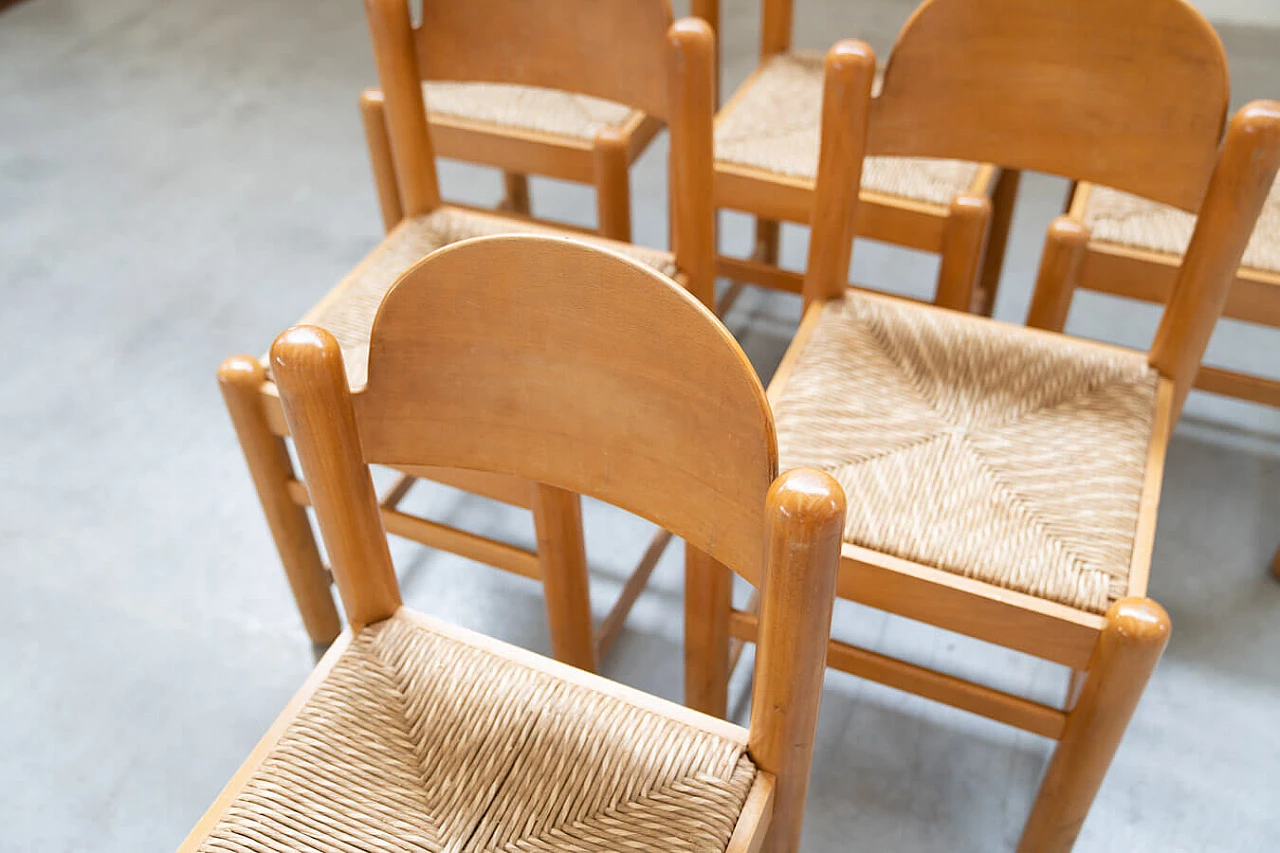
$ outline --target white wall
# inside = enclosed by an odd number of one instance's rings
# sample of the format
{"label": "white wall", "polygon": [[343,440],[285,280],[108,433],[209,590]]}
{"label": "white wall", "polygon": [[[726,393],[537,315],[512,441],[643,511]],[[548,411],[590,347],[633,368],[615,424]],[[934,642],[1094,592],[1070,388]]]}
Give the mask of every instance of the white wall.
{"label": "white wall", "polygon": [[1280,0],[1190,0],[1211,22],[1258,25],[1280,27]]}

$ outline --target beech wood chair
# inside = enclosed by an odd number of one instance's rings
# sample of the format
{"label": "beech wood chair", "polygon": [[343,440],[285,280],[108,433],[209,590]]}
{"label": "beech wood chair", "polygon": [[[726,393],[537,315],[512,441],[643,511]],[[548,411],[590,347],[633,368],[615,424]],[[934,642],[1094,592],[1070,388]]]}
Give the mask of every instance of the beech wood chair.
{"label": "beech wood chair", "polygon": [[[478,54],[524,49],[521,22],[542,15],[534,29],[550,55],[564,55],[567,64],[576,68],[603,57],[581,55],[582,43],[619,48],[606,62],[605,75],[617,74],[613,67],[639,57],[628,55],[627,41],[645,36],[646,30],[630,30],[636,12],[625,8],[632,0],[599,0],[590,17],[574,19],[578,3],[565,8],[543,2],[471,3],[467,0],[425,0],[421,24],[414,28],[419,71],[428,115],[432,145],[437,156],[502,168],[505,193],[498,210],[530,216],[529,173],[595,186],[599,234],[628,243],[631,239],[629,169],[663,126],[662,115],[612,97],[539,82],[522,85],[475,75]],[[406,213],[395,175],[382,91],[373,88],[362,93],[360,105],[381,211],[389,231]],[[651,73],[657,69],[636,64],[633,74]],[[661,4],[641,1],[653,14]]]}
{"label": "beech wood chair", "polygon": [[[468,237],[514,232],[575,234],[611,247],[667,275],[709,304],[714,294],[714,214],[708,193],[696,190],[710,185],[714,86],[714,37],[705,22],[690,18],[673,24],[666,0],[619,3],[590,0],[470,0],[447,27],[438,18],[459,5],[445,2],[431,19],[455,38],[447,67],[460,79],[502,80],[588,94],[630,104],[670,124],[672,182],[689,190],[672,200],[673,253],[610,241],[568,228],[552,229],[513,215],[501,216],[440,202],[420,80],[425,49],[436,44],[411,24],[408,0],[366,0],[404,218],[366,259],[303,317],[303,322],[327,328],[342,345],[353,389],[364,384],[370,324],[383,295],[402,271],[435,249]],[[593,631],[579,515],[561,505],[578,501],[539,490],[520,478],[484,472],[422,469],[404,473],[380,499],[388,532],[543,581],[554,653],[559,659],[590,670],[609,647],[671,536],[660,531],[599,628]],[[222,371],[219,381],[302,618],[312,642],[323,648],[338,635],[341,625],[305,508],[311,500],[307,487],[295,474],[284,441],[289,433],[265,359],[257,370]],[[428,479],[532,510],[537,536],[537,553],[440,524],[400,510],[401,502],[418,479]],[[567,51],[562,23],[567,18],[589,34],[611,26],[628,35],[618,43],[586,40]],[[493,42],[508,46],[502,51],[463,51],[468,44]]]}
{"label": "beech wood chair", "polygon": [[[351,391],[342,345],[320,326],[298,326],[279,336],[270,360],[350,624],[187,839],[183,851],[388,850],[518,850],[795,851],[798,845],[824,670],[845,500],[831,476],[810,469],[777,474],[774,425],[762,385],[741,349],[708,309],[673,282],[637,262],[566,238],[498,236],[468,240],[439,250],[404,274],[383,301],[371,330],[367,386]],[[690,561],[727,567],[763,590],[749,731],[403,608],[368,465],[375,462],[409,470],[456,467],[536,481],[557,524],[576,525],[576,494],[593,495],[651,520],[685,539]],[[244,356],[229,360],[224,372],[256,374],[259,360]]]}
{"label": "beech wood chair", "polygon": [[[1185,211],[1109,187],[1083,182],[1077,184],[1068,202],[1067,212],[1049,227],[1040,273],[1028,317],[1029,326],[1057,331],[1064,330],[1072,298],[1078,288],[1157,303],[1167,303],[1173,291],[1177,273],[1195,227],[1195,217]],[[1280,329],[1280,182],[1273,184],[1226,299],[1223,311],[1225,317]],[[1194,378],[1195,389],[1280,408],[1280,379],[1202,364]],[[1280,548],[1271,559],[1271,571],[1280,580]]]}
{"label": "beech wood chair", "polygon": [[[778,267],[780,220],[809,225],[814,203],[814,184],[817,177],[823,76],[823,54],[792,50],[793,0],[763,0],[760,64],[716,114],[714,196],[717,206],[756,215],[756,245],[750,259],[718,255],[718,273],[733,280],[799,293],[804,276]],[[934,302],[946,307],[990,313],[999,279],[1019,181],[1019,172],[990,164],[949,159],[873,156],[865,163],[856,223],[857,236],[941,255]],[[720,0],[693,0],[693,14],[719,27]]]}
{"label": "beech wood chair", "polygon": [[[1209,24],[1183,0],[1021,0],[931,0],[917,9],[898,37],[879,96],[872,99],[874,53],[858,41],[838,44],[827,56],[820,162],[802,323],[770,386],[783,466],[814,466],[832,473],[850,495],[837,595],[1062,664],[1074,671],[1063,707],[1052,707],[833,640],[828,665],[1059,740],[1018,848],[1023,853],[1070,850],[1170,632],[1168,616],[1146,595],[1165,447],[1280,159],[1280,104],[1257,101],[1236,115],[1217,154],[1227,102],[1227,67],[1220,43]],[[1150,353],[1128,350],[846,287],[863,154],[983,160],[1102,183],[1201,214]],[[732,610],[726,573],[696,566],[687,579],[699,608],[688,613],[687,704],[722,714],[737,641],[752,641],[759,625],[750,608]]]}

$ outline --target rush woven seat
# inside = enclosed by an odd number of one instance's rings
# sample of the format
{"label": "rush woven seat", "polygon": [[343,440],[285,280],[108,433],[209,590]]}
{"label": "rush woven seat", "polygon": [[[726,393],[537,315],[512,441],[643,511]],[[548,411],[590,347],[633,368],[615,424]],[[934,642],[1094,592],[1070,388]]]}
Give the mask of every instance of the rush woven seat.
{"label": "rush woven seat", "polygon": [[647,707],[561,678],[467,642],[468,633],[403,610],[361,631],[306,699],[301,711],[264,756],[200,846],[201,851],[448,851],[609,851],[641,849],[699,852],[725,850],[757,772],[742,743],[677,721]]}
{"label": "rush woven seat", "polygon": [[[1178,209],[1110,188],[1095,185],[1091,188],[1083,219],[1095,240],[1151,251],[1181,255],[1187,250],[1195,223],[1195,216]],[[1243,257],[1242,267],[1280,273],[1280,180],[1273,186]]]}
{"label": "rush woven seat", "polygon": [[1125,594],[1154,411],[1157,377],[1142,355],[906,302],[852,292],[828,305],[775,403],[781,467],[808,465],[829,471],[850,496],[844,541],[1099,614]]}
{"label": "rush woven seat", "polygon": [[639,112],[625,105],[590,96],[538,87],[489,83],[463,83],[433,81],[422,84],[428,110],[434,114],[588,141],[593,140],[599,131],[607,127],[622,127],[639,116]]}
{"label": "rush woven seat", "polygon": [[[472,237],[514,233],[565,236],[563,231],[517,220],[454,208],[442,207],[430,213],[410,219],[395,228],[379,246],[303,317],[300,322],[318,325],[328,330],[341,343],[352,387],[363,382],[366,368],[369,333],[376,311],[386,292],[402,273],[430,253],[447,245]],[[607,247],[651,267],[668,276],[675,276],[676,268],[672,256],[666,252],[585,235],[583,241]]]}
{"label": "rush woven seat", "polygon": [[[715,156],[717,161],[755,168],[782,175],[809,180],[816,179],[819,149],[824,57],[820,53],[800,52],[772,56],[718,118],[715,133]],[[876,156],[865,158],[861,184],[865,191],[943,206],[972,186],[979,169],[978,164],[956,160]]]}

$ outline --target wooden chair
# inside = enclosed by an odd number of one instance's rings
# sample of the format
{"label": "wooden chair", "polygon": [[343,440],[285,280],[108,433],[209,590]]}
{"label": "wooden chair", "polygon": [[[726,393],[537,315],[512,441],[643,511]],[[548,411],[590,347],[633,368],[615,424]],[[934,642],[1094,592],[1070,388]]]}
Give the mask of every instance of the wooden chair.
{"label": "wooden chair", "polygon": [[[1157,303],[1168,302],[1195,225],[1195,217],[1185,211],[1105,186],[1084,182],[1077,184],[1068,203],[1068,211],[1051,225],[1027,325],[1057,331],[1063,331],[1075,289],[1085,289]],[[1280,182],[1274,183],[1227,296],[1222,316],[1280,329]],[[1201,364],[1193,385],[1200,390],[1280,408],[1280,380]],[[1272,558],[1271,570],[1280,580],[1280,549]]]}
{"label": "wooden chair", "polygon": [[[340,342],[319,326],[298,326],[281,335],[271,349],[272,366],[350,624],[184,844],[182,850],[415,849],[794,851],[798,845],[829,633],[844,507],[844,494],[827,474],[796,469],[776,479],[776,442],[765,392],[743,352],[709,310],[674,283],[636,262],[566,238],[499,235],[447,246],[408,271],[385,298],[372,328],[367,386],[352,392]],[[685,539],[690,562],[728,567],[764,589],[750,731],[407,610],[401,600],[368,467],[375,462],[411,471],[452,466],[536,481],[555,525],[577,525],[576,494],[593,495],[651,520]],[[259,360],[243,356],[228,362],[225,372],[255,372]]]}
{"label": "wooden chair", "polygon": [[[674,253],[602,241],[678,281],[705,302],[712,299],[714,283],[714,214],[708,194],[692,191],[711,183],[714,37],[705,23],[692,18],[673,24],[666,0],[619,3],[591,0],[468,0],[467,4],[433,3],[429,21],[452,36],[456,54],[435,55],[459,79],[508,80],[518,84],[570,90],[629,104],[670,124],[672,181],[691,190],[673,201]],[[594,635],[587,589],[586,566],[577,514],[562,516],[532,484],[506,475],[444,470],[407,472],[383,495],[384,524],[389,532],[544,582],[553,649],[559,659],[590,670],[608,647],[670,537],[660,534]],[[302,319],[328,329],[343,347],[353,389],[363,385],[370,324],[383,295],[400,273],[433,250],[467,237],[505,233],[581,233],[440,203],[420,81],[426,49],[446,50],[411,22],[407,0],[368,0],[367,4],[404,218],[378,247]],[[220,382],[274,538],[309,635],[319,647],[337,637],[341,626],[305,508],[311,497],[295,474],[283,440],[289,434],[266,363],[255,370],[222,371]],[[403,498],[421,477],[533,510],[538,552],[457,530],[399,510]],[[628,35],[621,45],[588,38],[568,51],[561,21],[573,19],[582,33],[596,33],[615,26]],[[464,51],[466,44],[507,44],[505,51]],[[457,17],[441,20],[451,8]]]}
{"label": "wooden chair", "polygon": [[[477,66],[488,64],[482,54],[524,50],[526,36],[519,23],[541,15],[534,32],[548,40],[542,47],[550,55],[563,55],[567,65],[589,74],[597,72],[585,63],[603,61],[606,76],[617,75],[615,68],[632,58],[624,43],[645,36],[647,30],[632,31],[636,12],[625,8],[630,0],[602,0],[587,19],[574,19],[578,4],[565,8],[543,2],[471,3],[466,0],[426,0],[415,38],[422,92],[427,107],[432,145],[437,156],[502,168],[505,191],[499,210],[528,216],[531,212],[527,175],[534,174],[595,186],[599,234],[620,241],[631,241],[629,169],[662,127],[665,111],[649,112],[644,105],[579,90],[582,82],[569,78],[565,87],[542,81],[523,85],[477,73]],[[374,88],[363,93],[360,104],[384,223],[389,231],[406,213],[395,175],[382,92]],[[598,55],[603,46],[622,46],[612,58]],[[665,5],[641,0],[651,15]],[[651,73],[660,69],[635,65],[632,74]],[[586,43],[592,44],[594,56],[580,52]]]}
{"label": "wooden chair", "polygon": [[[716,114],[714,194],[717,206],[756,215],[756,246],[751,259],[718,256],[718,272],[732,280],[800,293],[803,276],[778,267],[779,220],[809,225],[814,203],[814,183],[817,176],[823,73],[822,54],[791,50],[793,0],[762,0],[761,63]],[[934,303],[959,310],[975,309],[989,314],[999,279],[1020,173],[985,163],[940,159],[875,156],[865,163],[856,223],[857,236],[941,255]],[[719,26],[719,0],[693,0],[693,14]]]}
{"label": "wooden chair", "polygon": [[[1059,740],[1019,845],[1023,853],[1070,850],[1170,631],[1167,615],[1146,593],[1166,444],[1280,158],[1280,104],[1256,102],[1233,119],[1218,157],[1227,88],[1227,67],[1219,41],[1208,23],[1182,0],[1074,1],[930,0],[916,11],[898,37],[879,97],[871,98],[875,58],[865,44],[842,42],[827,56],[821,156],[802,323],[770,386],[783,467],[808,465],[831,472],[850,495],[837,595],[1064,665],[1074,671],[1063,708],[1048,706],[833,640],[828,665]],[[1102,183],[1201,214],[1151,351],[1145,354],[846,287],[850,247],[863,154],[983,160]],[[732,610],[723,571],[691,574],[701,608],[714,599],[724,620],[688,619],[699,634],[689,646],[689,705],[712,713],[724,710],[731,639],[751,641],[759,624],[750,610]]]}

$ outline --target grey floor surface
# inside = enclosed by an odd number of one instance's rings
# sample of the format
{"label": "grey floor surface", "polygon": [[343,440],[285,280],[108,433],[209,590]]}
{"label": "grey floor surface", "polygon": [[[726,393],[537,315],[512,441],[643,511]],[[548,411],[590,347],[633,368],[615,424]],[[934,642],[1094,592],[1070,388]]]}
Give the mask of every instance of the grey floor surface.
{"label": "grey floor surface", "polygon": [[[307,673],[311,659],[212,376],[219,359],[238,351],[258,352],[378,240],[380,228],[354,106],[357,88],[374,80],[360,5],[353,0],[194,3],[189,0],[28,0],[0,14],[0,326],[7,353],[0,389],[0,851],[157,851],[175,847]],[[1150,592],[1171,611],[1175,636],[1084,829],[1080,851],[1276,851],[1280,842],[1280,590],[1262,568],[1280,539],[1280,412],[1196,397],[1171,449]],[[1014,844],[1050,750],[1045,740],[834,672],[827,680],[805,842],[807,850],[999,851]],[[414,606],[539,651],[548,647],[537,585],[450,556],[398,544],[405,595]],[[837,634],[1051,701],[1065,684],[1060,668],[875,612],[841,604]],[[676,700],[680,692],[680,566],[673,552],[639,602],[605,673]],[[998,316],[1021,321],[1044,227],[1061,204],[1062,182],[1038,177],[1024,188]],[[587,507],[594,606],[602,614],[650,533],[644,524],[604,506]],[[803,2],[800,42],[821,48],[840,35],[862,33],[883,51],[909,10],[907,3]],[[764,372],[774,367],[798,315],[791,297],[750,293],[729,318]],[[1238,98],[1280,94],[1280,34],[1224,27]],[[530,544],[529,519],[444,489],[412,498],[437,517]],[[1153,310],[1099,297],[1079,299],[1072,330],[1143,346],[1155,324]],[[860,243],[854,278],[903,293],[928,292],[933,260]],[[635,171],[636,240],[659,245],[665,240],[661,143]],[[1232,323],[1214,339],[1214,359],[1276,374],[1278,335]],[[726,83],[746,75],[756,43],[756,4],[726,2]],[[533,196],[539,212],[589,224],[594,210],[587,189],[538,181]],[[482,203],[498,197],[494,174],[449,164],[442,172],[446,193]],[[742,248],[748,233],[741,217],[724,217],[724,245]],[[803,259],[803,233],[786,231],[786,260]],[[743,715],[744,665],[734,688]]]}

